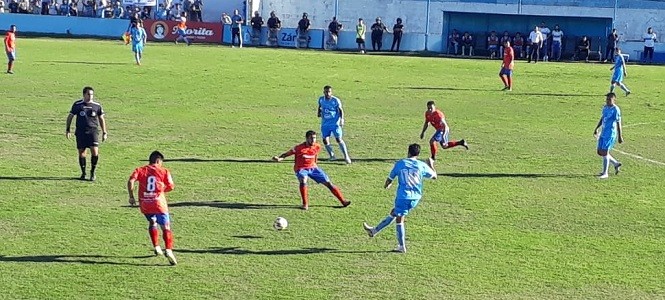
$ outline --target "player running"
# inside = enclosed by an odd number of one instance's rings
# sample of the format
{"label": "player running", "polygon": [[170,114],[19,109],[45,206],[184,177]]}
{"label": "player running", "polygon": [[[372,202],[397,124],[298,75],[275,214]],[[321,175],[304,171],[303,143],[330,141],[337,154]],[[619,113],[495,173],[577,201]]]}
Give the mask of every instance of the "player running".
{"label": "player running", "polygon": [[317,183],[325,185],[339,201],[343,207],[349,206],[352,201],[346,201],[338,188],[332,184],[325,172],[317,166],[317,158],[321,148],[320,144],[316,143],[316,133],[310,130],[305,133],[306,141],[298,145],[279,156],[275,156],[271,159],[278,162],[289,156],[294,155],[295,159],[294,170],[300,184],[300,191],[302,202],[302,209],[308,210],[308,198],[307,179],[310,178]]}
{"label": "player running", "polygon": [[15,38],[16,29],[16,25],[11,25],[9,29],[6,33],[4,40],[5,49],[8,60],[8,65],[6,73],[9,74],[14,74],[13,69],[14,62],[16,58],[16,47],[15,43],[16,37]]}
{"label": "player running", "polygon": [[619,85],[624,92],[627,97],[631,92],[623,83],[623,78],[627,75],[625,61],[620,48],[616,48],[615,51],[616,55],[615,56],[614,65],[609,69],[614,71],[613,75],[611,79],[610,93],[613,93],[616,86]]}
{"label": "player running", "polygon": [[132,51],[134,51],[136,64],[140,66],[141,64],[142,52],[147,40],[147,33],[143,27],[143,23],[144,22],[140,21],[132,24],[132,28],[130,30],[132,45]]}
{"label": "player running", "polygon": [[[600,180],[608,178],[609,163],[612,163],[615,169],[615,175],[619,173],[622,164],[612,157],[609,152],[613,147],[616,141],[623,143],[621,119],[621,110],[616,104],[616,96],[613,92],[606,95],[606,105],[603,107],[601,117],[594,131],[594,137],[598,139],[597,154],[603,158],[603,167],[602,171],[599,175]],[[598,134],[598,130],[602,125],[602,130],[599,136]]]}
{"label": "player running", "polygon": [[436,179],[437,175],[435,171],[417,158],[420,153],[420,145],[416,144],[411,144],[408,148],[408,158],[400,160],[396,162],[385,183],[384,188],[389,188],[396,177],[398,178],[398,186],[394,203],[394,207],[388,216],[384,219],[375,227],[370,227],[367,223],[363,223],[364,228],[370,237],[373,237],[390,224],[396,219],[396,233],[398,245],[395,251],[402,253],[406,252],[404,223],[406,215],[418,205],[423,193],[423,177],[427,178]]}
{"label": "player running", "polygon": [[434,101],[427,101],[427,109],[425,113],[425,120],[422,131],[419,138],[423,139],[429,123],[436,129],[436,131],[429,142],[431,152],[431,156],[428,160],[430,168],[434,169],[434,162],[436,158],[437,148],[436,143],[439,143],[443,149],[447,149],[461,146],[468,150],[468,145],[464,139],[457,141],[449,141],[449,128],[444,115],[440,110],[436,109]]}
{"label": "player running", "polygon": [[175,44],[177,44],[180,39],[184,40],[187,44],[188,46],[192,44],[191,43],[187,37],[186,32],[187,28],[186,24],[187,20],[186,16],[186,12],[182,12],[180,17],[178,19],[177,32],[178,36],[175,40]]}
{"label": "player running", "polygon": [[504,41],[504,46],[503,61],[501,65],[501,69],[499,75],[504,85],[503,91],[512,91],[512,74],[514,66],[514,53],[513,49],[510,44],[510,41],[506,40],[508,41]]}
{"label": "player running", "polygon": [[[153,245],[155,255],[166,255],[171,265],[176,265],[177,261],[173,253],[173,235],[170,226],[170,220],[165,193],[172,191],[174,187],[174,183],[170,171],[162,166],[164,156],[158,151],[153,151],[149,157],[149,164],[135,169],[131,175],[127,183],[127,188],[129,195],[129,204],[133,206],[137,203],[134,197],[134,185],[137,180],[139,183],[139,205],[141,211],[149,221],[148,231]],[[161,227],[166,250],[164,254],[159,244],[159,234],[157,228],[157,224]]]}
{"label": "player running", "polygon": [[318,104],[317,117],[321,117],[321,133],[323,137],[324,146],[330,157],[330,160],[336,160],[333,150],[329,140],[330,136],[333,134],[344,156],[346,163],[349,164],[352,162],[345,143],[342,139],[344,122],[344,112],[342,108],[341,100],[333,95],[332,87],[328,85],[324,87],[324,96],[319,97]]}

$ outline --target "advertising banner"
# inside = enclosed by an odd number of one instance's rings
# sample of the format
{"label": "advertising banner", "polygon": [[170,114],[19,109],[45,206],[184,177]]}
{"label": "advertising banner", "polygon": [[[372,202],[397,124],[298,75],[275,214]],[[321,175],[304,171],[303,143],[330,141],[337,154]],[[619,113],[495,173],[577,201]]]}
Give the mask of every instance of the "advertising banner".
{"label": "advertising banner", "polygon": [[[221,43],[223,34],[221,23],[188,22],[186,32],[188,39],[192,42]],[[177,22],[168,20],[144,20],[144,25],[149,41],[164,41],[171,42],[175,41],[178,36],[177,31]]]}

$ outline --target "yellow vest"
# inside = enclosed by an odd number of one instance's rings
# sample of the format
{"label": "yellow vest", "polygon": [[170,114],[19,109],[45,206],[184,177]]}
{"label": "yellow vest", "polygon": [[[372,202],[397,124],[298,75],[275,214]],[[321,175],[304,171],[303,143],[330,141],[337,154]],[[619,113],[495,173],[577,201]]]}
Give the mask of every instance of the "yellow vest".
{"label": "yellow vest", "polygon": [[366,26],[364,24],[362,25],[358,25],[356,26],[357,38],[364,39],[365,34],[366,30]]}

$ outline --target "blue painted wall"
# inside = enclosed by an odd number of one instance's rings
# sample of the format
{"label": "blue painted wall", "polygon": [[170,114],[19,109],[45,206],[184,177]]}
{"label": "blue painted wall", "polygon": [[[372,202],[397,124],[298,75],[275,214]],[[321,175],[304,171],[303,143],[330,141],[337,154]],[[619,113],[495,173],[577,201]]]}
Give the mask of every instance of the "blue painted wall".
{"label": "blue painted wall", "polygon": [[56,16],[45,16],[26,14],[12,14],[6,13],[0,15],[0,28],[4,29],[9,27],[12,23],[16,25],[19,32],[27,32],[53,34],[66,34],[90,36],[120,38],[122,34],[126,31],[128,24],[127,20],[76,17]]}

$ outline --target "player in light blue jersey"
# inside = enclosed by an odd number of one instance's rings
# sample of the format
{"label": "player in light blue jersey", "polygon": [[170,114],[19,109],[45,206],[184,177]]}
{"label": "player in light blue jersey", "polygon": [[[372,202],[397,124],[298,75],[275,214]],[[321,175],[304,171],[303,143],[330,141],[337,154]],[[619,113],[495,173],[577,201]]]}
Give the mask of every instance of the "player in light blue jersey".
{"label": "player in light blue jersey", "polygon": [[143,27],[143,22],[139,20],[137,23],[132,23],[130,31],[131,38],[132,44],[132,51],[134,51],[136,64],[140,66],[141,64],[141,60],[144,46],[146,42],[147,36],[145,29]]}
{"label": "player in light blue jersey", "polygon": [[388,216],[384,219],[375,227],[371,227],[367,223],[363,223],[363,227],[370,237],[373,237],[390,224],[396,218],[396,233],[398,244],[395,252],[406,253],[404,220],[407,214],[418,205],[423,193],[423,179],[426,178],[436,179],[437,175],[434,170],[425,163],[417,159],[420,152],[420,145],[416,144],[411,144],[408,148],[408,158],[400,160],[396,162],[385,183],[384,188],[389,188],[396,177],[398,178],[398,186],[394,203],[394,207]]}
{"label": "player in light blue jersey", "polygon": [[[613,147],[616,141],[623,143],[621,119],[621,110],[616,104],[616,96],[613,92],[606,95],[606,104],[603,108],[601,117],[594,131],[594,137],[598,138],[597,154],[603,158],[603,168],[599,178],[604,179],[608,178],[609,163],[612,163],[615,169],[615,174],[619,174],[622,164],[612,157],[609,152]],[[598,135],[598,129],[602,127],[600,135]]]}
{"label": "player in light blue jersey", "polygon": [[616,48],[615,51],[616,54],[614,62],[614,66],[609,69],[614,71],[611,80],[610,93],[613,93],[616,86],[619,85],[621,89],[625,92],[627,97],[631,92],[623,83],[623,78],[627,75],[625,61],[620,48]]}
{"label": "player in light blue jersey", "polygon": [[349,164],[352,162],[345,143],[342,138],[343,134],[342,128],[344,125],[344,113],[341,101],[339,98],[333,96],[332,87],[328,85],[323,88],[324,96],[321,96],[318,101],[318,105],[317,116],[321,118],[321,134],[323,138],[324,145],[326,150],[330,156],[330,160],[336,160],[329,138],[333,134],[344,156],[346,163]]}

